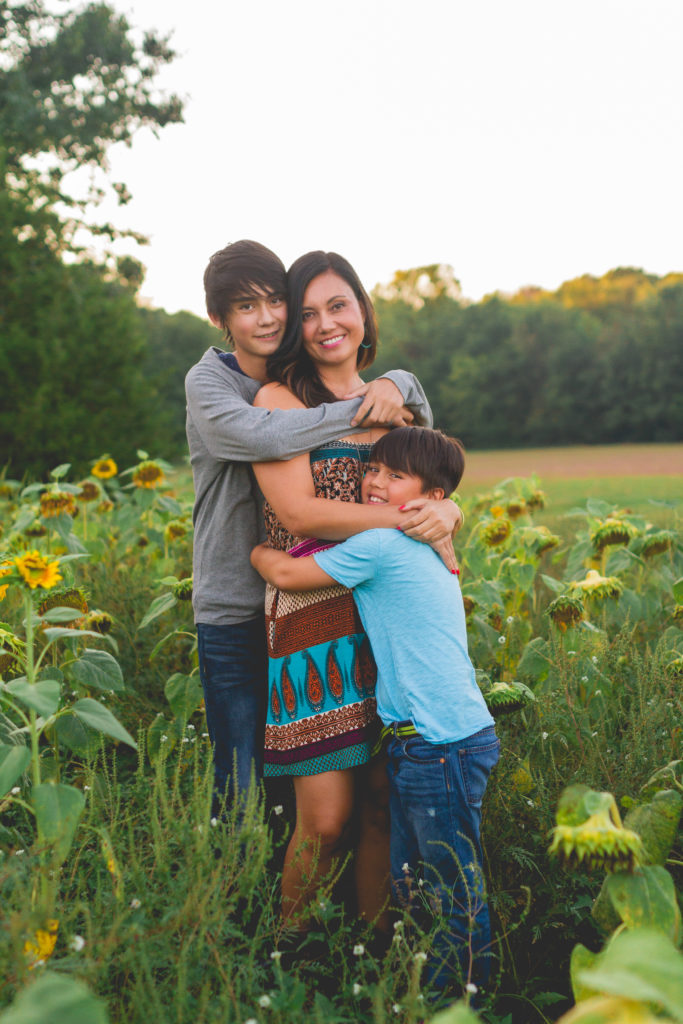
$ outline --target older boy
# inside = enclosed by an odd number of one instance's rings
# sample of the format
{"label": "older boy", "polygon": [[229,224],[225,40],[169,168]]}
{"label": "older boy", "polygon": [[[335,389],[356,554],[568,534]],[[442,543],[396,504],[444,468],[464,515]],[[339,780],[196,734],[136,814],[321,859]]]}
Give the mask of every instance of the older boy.
{"label": "older boy", "polygon": [[[193,605],[197,630],[200,676],[204,691],[208,730],[214,753],[215,795],[213,812],[249,785],[252,772],[259,778],[262,752],[267,670],[264,625],[264,584],[249,562],[250,549],[263,538],[262,498],[249,463],[290,458],[348,434],[355,424],[404,423],[413,418],[404,403],[428,423],[432,415],[422,389],[412,374],[397,370],[357,391],[352,399],[307,410],[270,411],[250,405],[266,376],[266,360],[282,340],[287,315],[285,267],[276,255],[261,244],[243,239],[212,255],[203,277],[210,321],[224,332],[234,351],[228,353],[212,347],[186,375],[187,433],[195,487],[193,581]],[[367,511],[358,506],[356,530],[369,526]],[[406,528],[414,527],[423,515],[406,516]],[[443,527],[444,536],[455,525],[453,520]],[[232,786],[227,786],[237,764]]]}
{"label": "older boy", "polygon": [[[490,925],[484,890],[480,830],[482,800],[490,771],[499,759],[499,742],[468,655],[464,610],[457,577],[451,574],[432,549],[395,530],[371,529],[338,545],[300,558],[261,545],[252,552],[252,563],[268,582],[282,589],[312,589],[337,583],[351,588],[377,664],[376,708],[389,736],[388,769],[390,784],[392,889],[400,901],[408,905],[416,898],[415,877],[422,868],[424,889],[431,903],[437,905],[447,922],[436,938],[427,971],[437,991],[449,991],[456,981],[482,983],[489,974]],[[371,505],[401,505],[422,496],[440,500],[455,490],[465,464],[460,444],[437,431],[419,428],[400,428],[385,435],[372,447],[361,493],[363,503]]]}

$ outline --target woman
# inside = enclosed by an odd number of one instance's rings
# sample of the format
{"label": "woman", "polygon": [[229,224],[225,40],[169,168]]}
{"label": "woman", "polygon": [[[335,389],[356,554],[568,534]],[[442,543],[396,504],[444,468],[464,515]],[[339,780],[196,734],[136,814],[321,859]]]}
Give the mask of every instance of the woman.
{"label": "woman", "polygon": [[[266,613],[269,655],[269,693],[263,775],[292,775],[294,783],[297,819],[284,862],[282,888],[282,916],[290,922],[314,896],[316,882],[332,870],[352,814],[356,787],[366,798],[361,803],[361,829],[356,861],[358,912],[369,920],[376,919],[386,901],[388,866],[388,824],[376,798],[383,787],[383,767],[370,759],[378,728],[374,698],[375,666],[349,590],[338,586],[307,594],[285,594],[267,588]],[[288,274],[289,304],[288,328],[279,350],[268,360],[269,383],[260,390],[253,404],[271,409],[303,408],[341,399],[363,384],[358,371],[372,364],[378,339],[373,307],[352,266],[335,253],[312,252],[295,261]],[[396,527],[406,523],[405,514],[390,506],[358,504],[364,460],[383,429],[373,429],[286,462],[254,464],[254,470],[266,500],[266,527],[271,546],[292,551],[308,536],[334,541],[371,527]],[[458,512],[451,502],[411,501],[410,535],[449,547]]]}

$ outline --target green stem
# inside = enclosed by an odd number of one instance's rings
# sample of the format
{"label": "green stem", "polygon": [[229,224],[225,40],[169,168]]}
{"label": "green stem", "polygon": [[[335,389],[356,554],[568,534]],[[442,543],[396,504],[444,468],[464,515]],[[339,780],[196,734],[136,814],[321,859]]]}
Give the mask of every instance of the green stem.
{"label": "green stem", "polygon": [[[28,683],[32,685],[36,682],[35,677],[36,673],[34,659],[34,635],[33,606],[30,595],[25,592],[24,603],[26,628],[26,674]],[[34,708],[30,708],[30,727],[32,762],[32,774],[34,786],[39,785],[41,781],[39,756],[38,731],[36,722],[37,716]]]}

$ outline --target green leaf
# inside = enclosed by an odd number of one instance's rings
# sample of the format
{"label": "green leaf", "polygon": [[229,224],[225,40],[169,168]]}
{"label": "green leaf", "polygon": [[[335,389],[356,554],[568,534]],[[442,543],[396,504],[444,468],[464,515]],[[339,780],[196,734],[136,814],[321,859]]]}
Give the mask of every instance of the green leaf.
{"label": "green leaf", "polygon": [[177,604],[177,600],[173,593],[169,592],[159,596],[153,600],[147,612],[140,623],[137,629],[143,629],[158,617]]}
{"label": "green leaf", "polygon": [[124,689],[124,684],[121,669],[117,661],[112,655],[105,651],[87,648],[78,660],[72,663],[69,668],[75,679],[84,686],[92,686],[98,689],[120,691]]}
{"label": "green leaf", "polygon": [[0,1024],[65,1024],[109,1024],[109,1018],[104,1002],[90,992],[84,983],[68,976],[47,972],[17,996],[13,1003],[0,1016]]}
{"label": "green leaf", "polygon": [[34,786],[31,792],[31,801],[35,811],[39,837],[52,845],[55,859],[60,864],[65,860],[69,852],[77,826],[85,805],[85,799],[83,793],[75,787],[55,782],[48,782]]}
{"label": "green leaf", "polygon": [[662,1008],[679,1024],[683,1024],[683,956],[661,932],[640,929],[618,933],[602,953],[598,965],[577,971],[577,979],[580,984],[599,992],[654,1004]]}
{"label": "green leaf", "polygon": [[203,697],[203,690],[200,680],[195,676],[187,676],[177,672],[169,678],[165,686],[165,695],[172,709],[175,716],[187,720],[200,705]]}
{"label": "green leaf", "polygon": [[80,610],[65,606],[55,606],[40,616],[41,621],[46,622],[70,622],[82,617],[84,613]]}
{"label": "green leaf", "polygon": [[61,464],[50,472],[50,476],[55,480],[59,480],[67,474],[70,468],[70,464]]}
{"label": "green leaf", "polygon": [[570,961],[570,977],[575,1003],[588,998],[594,994],[594,990],[579,982],[578,977],[579,972],[583,971],[587,968],[594,966],[599,955],[588,950],[586,947],[579,943],[575,945],[572,951]]}
{"label": "green leaf", "polygon": [[540,637],[535,637],[525,647],[517,667],[517,674],[537,682],[545,680],[548,675],[552,662],[549,654],[550,648],[546,640]]}
{"label": "green leaf", "polygon": [[589,498],[586,503],[586,509],[590,515],[598,518],[603,519],[613,510],[613,506],[603,500],[595,498]]}
{"label": "green leaf", "polygon": [[553,592],[557,594],[564,593],[568,586],[563,582],[545,574],[541,573],[540,577],[547,587]]}
{"label": "green leaf", "polygon": [[683,604],[683,576],[673,583],[673,594],[675,599],[678,604]]}
{"label": "green leaf", "polygon": [[60,639],[67,639],[76,640],[88,636],[96,637],[102,639],[101,634],[94,631],[79,629],[72,629],[60,627],[51,627],[44,630],[44,634],[49,644]]}
{"label": "green leaf", "polygon": [[59,706],[61,687],[59,681],[55,679],[47,679],[31,684],[26,678],[13,680],[5,685],[5,690],[26,706],[33,709],[44,718],[48,718],[56,712]]}
{"label": "green leaf", "polygon": [[74,715],[70,713],[58,717],[54,724],[54,729],[59,742],[75,753],[83,757],[94,756],[98,751],[102,742],[100,733],[94,731],[86,726]]}
{"label": "green leaf", "polygon": [[481,1020],[477,1014],[468,1008],[464,1002],[459,1001],[429,1019],[430,1024],[481,1024]]}
{"label": "green leaf", "polygon": [[30,764],[31,754],[29,748],[23,745],[7,745],[0,742],[0,798],[8,793],[17,780]]}
{"label": "green leaf", "polygon": [[648,928],[663,932],[675,944],[679,944],[681,933],[681,915],[678,905],[673,880],[666,869],[657,864],[639,869],[632,874],[620,872],[608,876],[606,883],[607,892],[615,909],[626,926],[630,930]]}
{"label": "green leaf", "polygon": [[624,818],[624,826],[636,832],[641,836],[648,863],[664,865],[676,840],[683,807],[683,796],[673,790],[661,790],[655,794],[650,802],[633,808]]}
{"label": "green leaf", "polygon": [[96,700],[89,698],[84,698],[75,702],[70,709],[82,722],[94,729],[121,741],[137,750],[137,745],[132,737],[116,718],[109,709]]}

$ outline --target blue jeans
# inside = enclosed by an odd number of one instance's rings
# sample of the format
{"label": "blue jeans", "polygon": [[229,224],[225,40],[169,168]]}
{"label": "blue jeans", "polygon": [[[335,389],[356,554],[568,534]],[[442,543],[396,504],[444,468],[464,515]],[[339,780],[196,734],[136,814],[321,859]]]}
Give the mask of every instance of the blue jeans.
{"label": "blue jeans", "polygon": [[417,895],[422,892],[430,909],[441,915],[442,923],[435,937],[432,952],[426,966],[427,977],[438,992],[449,992],[470,981],[480,986],[487,982],[490,971],[491,930],[484,884],[480,832],[482,800],[490,772],[499,759],[500,742],[492,725],[461,741],[443,744],[429,743],[420,736],[392,737],[388,745],[390,792],[392,890],[400,905],[415,908]]}
{"label": "blue jeans", "polygon": [[196,624],[198,643],[199,669],[204,695],[208,732],[213,749],[214,771],[214,797],[212,813],[217,814],[224,804],[231,805],[240,793],[246,793],[253,772],[257,783],[261,779],[264,737],[267,682],[267,658],[264,617],[233,625]]}

